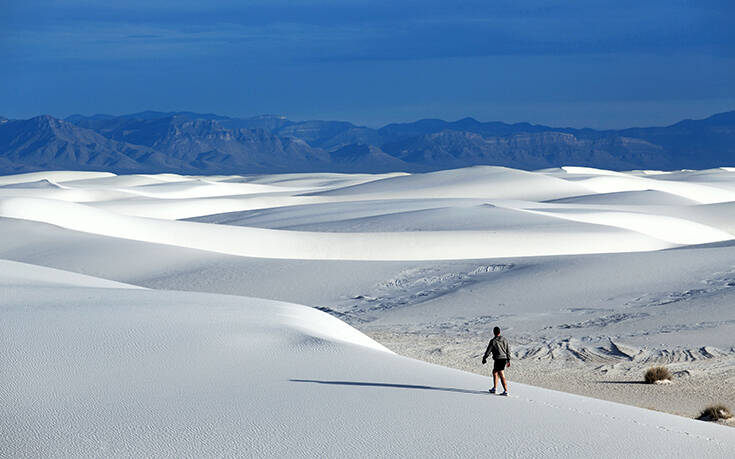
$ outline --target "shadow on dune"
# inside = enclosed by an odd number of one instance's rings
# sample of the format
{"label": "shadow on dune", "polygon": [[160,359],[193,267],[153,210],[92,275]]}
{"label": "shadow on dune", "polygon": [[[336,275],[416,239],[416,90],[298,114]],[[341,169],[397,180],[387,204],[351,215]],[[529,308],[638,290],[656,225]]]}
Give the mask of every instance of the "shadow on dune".
{"label": "shadow on dune", "polygon": [[643,381],[637,381],[615,380],[601,380],[599,381],[595,381],[596,383],[607,384],[630,384],[634,385],[643,384],[647,384]]}
{"label": "shadow on dune", "polygon": [[291,382],[310,383],[333,385],[358,386],[367,387],[380,387],[391,388],[412,389],[427,390],[475,394],[490,394],[486,391],[471,390],[465,389],[440,387],[421,385],[415,385],[391,383],[363,382],[357,381],[335,381],[321,380],[299,379],[290,379]]}

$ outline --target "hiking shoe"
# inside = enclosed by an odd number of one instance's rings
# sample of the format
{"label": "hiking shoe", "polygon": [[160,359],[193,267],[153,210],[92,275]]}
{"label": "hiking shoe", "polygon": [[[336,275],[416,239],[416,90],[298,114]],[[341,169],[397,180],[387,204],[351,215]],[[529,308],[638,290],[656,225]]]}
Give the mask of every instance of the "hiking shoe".
{"label": "hiking shoe", "polygon": [[493,394],[496,393],[496,389],[495,388],[491,388],[490,390],[489,388],[489,393]]}
{"label": "hiking shoe", "polygon": [[505,391],[499,394],[499,395],[503,396],[507,396],[509,395],[507,391]]}

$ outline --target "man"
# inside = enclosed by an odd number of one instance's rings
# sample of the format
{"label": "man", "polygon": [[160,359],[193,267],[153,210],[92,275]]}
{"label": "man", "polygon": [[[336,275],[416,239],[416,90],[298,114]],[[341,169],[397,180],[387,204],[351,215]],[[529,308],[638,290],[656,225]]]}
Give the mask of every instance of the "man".
{"label": "man", "polygon": [[508,395],[506,379],[504,373],[504,369],[510,366],[510,347],[508,341],[501,335],[500,328],[496,326],[493,330],[495,336],[490,341],[482,360],[482,364],[486,364],[488,355],[492,352],[492,357],[494,361],[493,372],[493,387],[488,392],[495,394],[499,376],[504,390],[500,395],[506,396]]}

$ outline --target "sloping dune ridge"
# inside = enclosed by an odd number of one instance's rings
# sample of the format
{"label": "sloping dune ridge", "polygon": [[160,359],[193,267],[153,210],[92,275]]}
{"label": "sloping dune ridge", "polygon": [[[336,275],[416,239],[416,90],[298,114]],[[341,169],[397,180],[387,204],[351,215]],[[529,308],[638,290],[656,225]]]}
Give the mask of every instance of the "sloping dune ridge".
{"label": "sloping dune ridge", "polygon": [[[447,365],[453,352],[477,370],[478,350],[495,323],[507,324],[516,359],[549,359],[564,368],[567,354],[588,362],[598,379],[624,362],[646,365],[660,355],[672,362],[716,362],[723,375],[732,374],[735,278],[735,169],[617,172],[575,167],[530,171],[486,166],[421,174],[289,174],[249,176],[116,175],[104,172],[51,171],[0,177],[0,347],[0,456],[19,457],[214,457],[482,457],[491,454],[518,457],[730,457],[735,449],[733,428],[674,415],[512,382],[510,398],[489,395],[487,377],[408,358],[430,354]],[[386,344],[401,332],[413,340],[408,345]],[[681,399],[686,386],[671,385]]]}
{"label": "sloping dune ridge", "polygon": [[0,449],[9,457],[126,456],[370,457],[483,456],[489,451],[522,457],[601,457],[678,455],[724,457],[735,448],[735,438],[729,428],[647,410],[516,384],[511,398],[494,397],[486,392],[486,378],[398,356],[332,316],[304,306],[243,297],[138,289],[51,269],[39,280],[40,268],[12,262],[0,262],[0,280],[7,295],[2,304],[3,375]]}

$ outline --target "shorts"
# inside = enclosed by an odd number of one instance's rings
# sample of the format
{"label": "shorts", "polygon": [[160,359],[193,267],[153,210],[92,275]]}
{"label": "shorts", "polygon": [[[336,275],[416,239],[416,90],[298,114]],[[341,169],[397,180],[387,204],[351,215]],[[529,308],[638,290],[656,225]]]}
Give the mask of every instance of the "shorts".
{"label": "shorts", "polygon": [[493,371],[494,373],[497,372],[503,371],[506,367],[507,364],[509,360],[507,359],[496,359],[498,360],[494,360]]}

